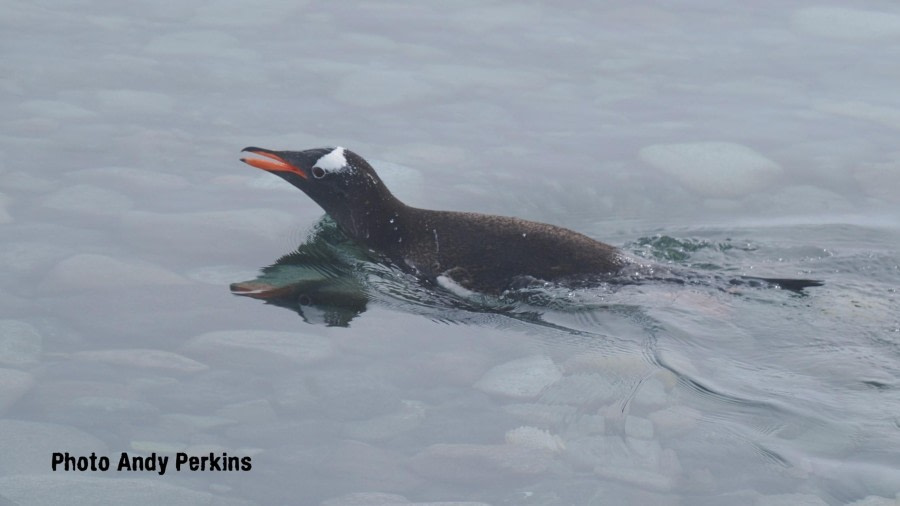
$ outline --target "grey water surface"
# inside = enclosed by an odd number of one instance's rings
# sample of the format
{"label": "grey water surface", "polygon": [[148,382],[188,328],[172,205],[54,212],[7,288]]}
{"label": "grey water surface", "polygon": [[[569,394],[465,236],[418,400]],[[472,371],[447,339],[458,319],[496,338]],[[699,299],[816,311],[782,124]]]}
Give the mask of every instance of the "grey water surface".
{"label": "grey water surface", "polygon": [[[894,505],[900,498],[900,94],[900,5],[886,1],[513,2],[509,1],[400,2],[214,1],[149,2],[8,0],[0,6],[0,504],[440,505]],[[357,265],[345,290],[364,294],[335,314],[328,307],[346,300],[331,290],[327,309],[286,307],[232,294],[229,285],[259,278],[262,270],[299,248],[321,224],[322,210],[296,189],[237,160],[247,145],[290,150],[341,144],[370,159],[397,196],[413,206],[511,215],[565,226],[659,262],[724,274],[825,280],[801,295],[775,289],[666,284],[568,289],[552,286],[499,298],[462,297],[430,287],[376,264]],[[111,459],[108,471],[52,470],[53,453]],[[116,470],[120,455],[169,458],[168,469]],[[226,470],[174,468],[178,454],[225,463]],[[250,469],[229,467],[247,456]]]}

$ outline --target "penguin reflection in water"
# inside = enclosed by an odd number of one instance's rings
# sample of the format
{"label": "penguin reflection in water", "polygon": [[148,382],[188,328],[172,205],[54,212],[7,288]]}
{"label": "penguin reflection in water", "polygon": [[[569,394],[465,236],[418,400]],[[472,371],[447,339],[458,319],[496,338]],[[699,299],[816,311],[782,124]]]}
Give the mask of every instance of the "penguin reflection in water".
{"label": "penguin reflection in water", "polygon": [[[427,210],[406,206],[391,193],[368,162],[354,152],[340,147],[312,149],[303,151],[276,151],[248,146],[244,151],[258,156],[241,159],[246,163],[279,176],[300,189],[321,206],[351,242],[381,260],[413,275],[426,283],[441,286],[457,293],[477,292],[496,296],[507,290],[547,282],[581,286],[593,283],[631,284],[649,281],[663,281],[683,284],[703,282],[728,285],[770,286],[797,292],[823,283],[814,280],[747,277],[725,278],[695,271],[674,269],[632,257],[614,247],[565,228],[521,219],[474,213]],[[241,283],[231,286],[235,293],[260,297],[266,293],[266,282],[256,284]]]}

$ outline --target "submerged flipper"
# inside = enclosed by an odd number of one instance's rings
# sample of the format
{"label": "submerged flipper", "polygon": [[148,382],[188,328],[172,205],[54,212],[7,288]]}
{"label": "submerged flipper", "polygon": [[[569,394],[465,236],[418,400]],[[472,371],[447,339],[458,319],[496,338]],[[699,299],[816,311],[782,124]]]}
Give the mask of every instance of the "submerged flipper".
{"label": "submerged flipper", "polygon": [[797,293],[802,293],[803,289],[810,287],[815,287],[824,285],[824,281],[819,280],[803,279],[781,278],[769,278],[749,276],[740,276],[740,278],[731,281],[732,284],[743,284],[742,281],[752,285],[755,283],[771,285],[782,289]]}

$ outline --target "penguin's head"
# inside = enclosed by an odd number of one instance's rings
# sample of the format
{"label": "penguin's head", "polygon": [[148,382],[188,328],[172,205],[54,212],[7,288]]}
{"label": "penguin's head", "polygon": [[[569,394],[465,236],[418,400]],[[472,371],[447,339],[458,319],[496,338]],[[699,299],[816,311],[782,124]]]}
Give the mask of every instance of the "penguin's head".
{"label": "penguin's head", "polygon": [[276,151],[255,147],[248,147],[241,150],[260,156],[252,158],[242,158],[241,161],[279,176],[300,189],[318,204],[340,224],[348,208],[375,208],[380,203],[393,198],[370,164],[354,152],[341,147],[320,148],[301,151]]}

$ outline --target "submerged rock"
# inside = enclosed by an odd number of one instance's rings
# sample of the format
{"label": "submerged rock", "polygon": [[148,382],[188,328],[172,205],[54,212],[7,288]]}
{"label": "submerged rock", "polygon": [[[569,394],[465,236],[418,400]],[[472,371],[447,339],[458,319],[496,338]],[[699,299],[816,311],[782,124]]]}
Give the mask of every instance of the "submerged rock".
{"label": "submerged rock", "polygon": [[547,388],[541,397],[541,401],[550,404],[567,404],[580,407],[584,409],[588,406],[598,406],[619,398],[622,394],[622,388],[615,379],[601,374],[574,374],[563,377]]}
{"label": "submerged rock", "polygon": [[[626,482],[645,485],[652,490],[667,489],[671,484],[672,478],[662,473],[663,450],[657,441],[638,439],[631,437],[608,436],[598,435],[569,440],[566,446],[565,457],[568,462],[580,469],[589,469],[600,475]],[[667,463],[678,458],[670,454],[666,459],[668,471],[674,468]],[[641,478],[647,478],[648,482],[644,483]]]}
{"label": "submerged rock", "polygon": [[59,189],[46,197],[42,203],[44,207],[67,213],[75,213],[102,216],[116,216],[131,209],[133,205],[129,198],[119,193],[89,184],[78,184]]}
{"label": "submerged rock", "polygon": [[660,473],[641,469],[627,468],[623,468],[606,465],[601,465],[594,468],[594,473],[603,478],[619,481],[640,487],[647,490],[667,492],[672,489],[674,485],[673,479]]}
{"label": "submerged rock", "polygon": [[4,244],[0,245],[0,264],[8,271],[26,272],[40,269],[41,270],[48,269],[58,261],[71,255],[71,250],[63,245],[58,243],[54,244],[50,243],[24,241]]}
{"label": "submerged rock", "polygon": [[880,103],[876,104],[860,100],[850,100],[848,101],[823,101],[815,105],[816,110],[832,114],[870,122],[880,124],[888,127],[894,129],[900,128],[900,109],[886,106]]}
{"label": "submerged rock", "polygon": [[111,350],[98,350],[73,353],[72,358],[79,360],[98,362],[132,368],[165,370],[173,372],[192,373],[207,370],[208,366],[179,354],[162,350],[144,349],[115,349]]}
{"label": "submerged rock", "polygon": [[[504,411],[517,417],[528,423],[540,426],[547,426],[558,427],[578,417],[578,408],[575,406],[547,404],[544,403],[516,403],[503,406]],[[602,433],[603,418],[599,417],[601,421],[600,425]]]}
{"label": "submerged rock", "polygon": [[664,406],[668,401],[668,397],[663,382],[654,377],[643,381],[635,394],[633,401],[636,405],[646,407],[657,407]]}
{"label": "submerged rock", "polygon": [[33,376],[29,373],[13,369],[0,368],[0,415],[6,410],[6,408],[12,405],[28,391],[34,383]]}
{"label": "submerged rock", "polygon": [[270,368],[275,364],[306,365],[327,359],[334,354],[334,346],[328,338],[296,332],[285,332],[258,330],[211,331],[190,339],[184,346],[184,350],[187,354],[199,357],[205,362],[214,362],[228,365],[261,366]]}
{"label": "submerged rock", "polygon": [[525,448],[537,450],[542,450],[557,453],[562,452],[565,448],[565,444],[561,437],[544,430],[534,427],[524,426],[508,431],[505,435],[505,439],[508,444]]}
{"label": "submerged rock", "polygon": [[254,399],[253,400],[229,404],[218,410],[215,414],[219,417],[248,425],[261,425],[277,421],[278,417],[268,399]]}
{"label": "submerged rock", "polygon": [[810,185],[785,186],[771,192],[756,194],[747,199],[747,203],[761,215],[765,214],[782,216],[793,214],[810,214],[814,215],[828,213],[843,213],[852,211],[855,207],[848,199],[834,192]]}
{"label": "submerged rock", "polygon": [[742,196],[765,188],[781,175],[782,169],[778,164],[749,147],[729,142],[700,142],[696,143],[660,144],[644,147],[640,152],[641,159],[663,172],[676,178],[682,186],[702,195],[712,197],[731,197]]}
{"label": "submerged rock", "polygon": [[224,31],[214,30],[188,30],[162,34],[151,40],[146,46],[145,51],[149,54],[167,57],[182,57],[187,56],[219,58],[226,56],[240,60],[246,60],[253,59],[257,56],[255,52],[245,48],[238,38]]}
{"label": "submerged rock", "polygon": [[[255,244],[262,240],[279,241],[291,233],[291,227],[297,224],[295,216],[286,212],[267,209],[245,209],[241,210],[193,212],[179,213],[161,213],[138,211],[129,211],[122,216],[122,233],[132,244],[134,248],[144,251],[162,251],[169,254],[173,245],[177,245],[179,252],[184,255],[194,254],[208,260],[211,245],[220,244]],[[225,250],[219,247],[220,254]]]}
{"label": "submerged rock", "polygon": [[21,103],[19,107],[23,111],[36,117],[68,120],[82,120],[96,117],[97,113],[69,102],[57,100],[28,100]]}
{"label": "submerged rock", "polygon": [[654,428],[653,424],[650,420],[632,415],[625,416],[624,427],[625,433],[630,437],[649,440],[653,438],[654,434]]}
{"label": "submerged rock", "polygon": [[157,170],[149,170],[131,167],[111,166],[113,167],[98,167],[79,170],[68,173],[69,177],[77,180],[102,182],[106,186],[113,187],[122,191],[126,190],[145,191],[154,190],[165,191],[186,188],[189,184],[186,178],[178,175],[164,173]]}
{"label": "submerged rock", "polygon": [[409,501],[406,497],[400,495],[375,492],[361,492],[348,494],[323,501],[319,506],[491,506],[486,503],[465,501],[413,502]]}
{"label": "submerged rock", "polygon": [[12,222],[13,220],[12,216],[9,214],[8,209],[9,198],[4,194],[0,192],[0,224]]}
{"label": "submerged rock", "polygon": [[900,154],[897,154],[897,160],[891,162],[862,164],[854,170],[854,178],[866,194],[872,197],[880,199],[886,202],[895,203],[900,203],[900,194],[897,190],[900,186]]}
{"label": "submerged rock", "polygon": [[702,417],[702,413],[692,408],[685,406],[674,406],[651,413],[648,418],[652,421],[657,432],[662,436],[670,437],[687,432],[697,427]]}
{"label": "submerged rock", "polygon": [[165,483],[159,480],[124,478],[103,478],[79,475],[20,475],[0,478],[0,497],[6,497],[21,506],[38,506],[54,504],[89,504],[98,506],[132,504],[156,504],[170,506],[188,506],[205,505],[228,506],[250,506],[254,503],[238,499],[223,498],[206,492],[201,492]]}
{"label": "submerged rock", "polygon": [[379,70],[375,69],[353,72],[346,75],[333,90],[333,95],[336,100],[345,104],[358,107],[391,107],[401,105],[439,95],[439,90],[431,84],[422,80],[413,72],[403,71]]}
{"label": "submerged rock", "polygon": [[861,41],[896,38],[900,37],[900,15],[887,11],[866,10],[832,6],[815,6],[797,10],[792,19],[794,26],[801,31],[818,36],[843,40],[857,40]]}
{"label": "submerged rock", "polygon": [[412,489],[420,480],[403,464],[402,457],[398,454],[380,447],[352,440],[343,440],[337,442],[320,461],[318,465],[324,471],[333,476],[339,476],[341,481],[349,489],[371,489],[377,487],[387,490],[400,491]]}
{"label": "submerged rock", "polygon": [[487,393],[502,396],[521,399],[528,399],[537,397],[545,388],[559,380],[562,376],[562,372],[550,358],[542,355],[536,355],[511,361],[494,367],[485,373],[479,381],[475,383],[475,387]]}
{"label": "submerged rock", "polygon": [[36,364],[40,357],[42,350],[42,336],[32,325],[21,321],[8,319],[0,321],[0,365],[19,367]]}
{"label": "submerged rock", "polygon": [[530,476],[544,472],[555,459],[555,452],[510,445],[440,444],[429,446],[411,459],[412,469],[418,474],[426,478],[445,482],[462,483],[474,483],[497,482],[501,476]]}
{"label": "submerged rock", "polygon": [[78,254],[63,260],[50,270],[42,284],[42,288],[48,291],[79,291],[123,287],[158,285],[176,285],[189,284],[189,281],[181,276],[152,263],[129,259],[125,260],[97,254]]}
{"label": "submerged rock", "polygon": [[900,502],[900,492],[898,492],[896,499],[890,499],[883,497],[872,495],[851,503],[847,503],[846,506],[897,506]]}
{"label": "submerged rock", "polygon": [[106,428],[112,426],[129,426],[139,424],[153,424],[159,414],[159,409],[151,403],[139,400],[116,396],[98,395],[83,395],[68,399],[48,410],[47,416],[57,421],[74,425]]}
{"label": "submerged rock", "polygon": [[379,416],[365,420],[347,422],[344,426],[344,435],[356,439],[368,441],[376,441],[385,440],[414,429],[420,425],[425,418],[426,412],[426,405],[417,401],[407,400],[401,402],[399,412]]}
{"label": "submerged rock", "polygon": [[782,494],[778,495],[769,495],[757,497],[756,506],[827,506],[827,502],[817,496],[808,494]]}
{"label": "submerged rock", "polygon": [[139,115],[170,115],[175,104],[175,100],[173,96],[157,92],[129,89],[102,89],[95,92],[96,98],[102,111],[108,114]]}
{"label": "submerged rock", "polygon": [[[104,442],[89,434],[70,426],[48,423],[0,419],[0,454],[6,457],[0,459],[0,476],[37,473],[51,473],[50,459],[53,452],[67,451],[74,455],[90,455],[92,451],[99,455],[107,455],[107,447]],[[0,486],[0,496],[6,495]],[[5,458],[12,455],[15,458]]]}

